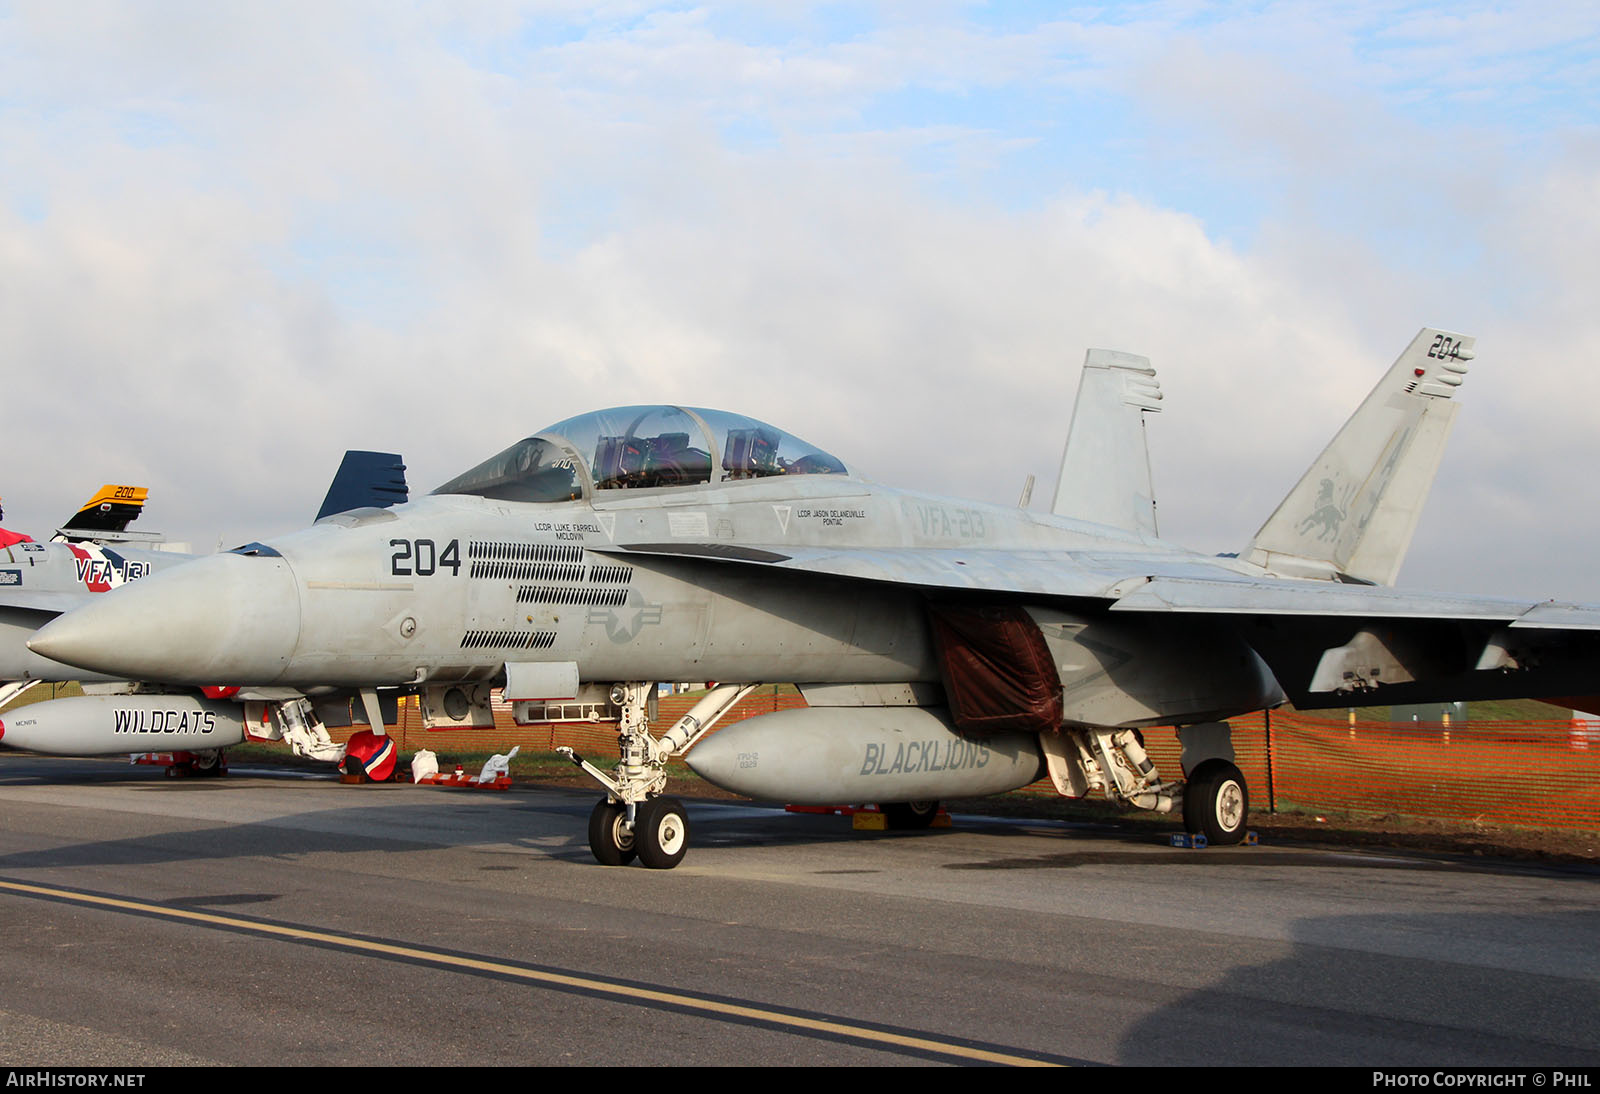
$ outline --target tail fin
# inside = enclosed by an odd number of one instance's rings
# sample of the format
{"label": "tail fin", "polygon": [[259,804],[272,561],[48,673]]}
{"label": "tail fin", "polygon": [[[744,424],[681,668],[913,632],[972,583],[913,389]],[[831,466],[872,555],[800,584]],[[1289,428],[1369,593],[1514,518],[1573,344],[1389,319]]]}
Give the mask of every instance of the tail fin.
{"label": "tail fin", "polygon": [[1452,401],[1474,355],[1475,338],[1426,328],[1420,332],[1265,524],[1242,557],[1279,573],[1393,585],[1439,465],[1459,405]]}
{"label": "tail fin", "polygon": [[1086,520],[1152,536],[1156,535],[1156,513],[1144,423],[1145,413],[1160,411],[1161,388],[1147,358],[1111,350],[1090,349],[1086,355],[1052,509],[1053,514]]}
{"label": "tail fin", "polygon": [[402,457],[398,454],[351,450],[346,453],[314,520],[363,507],[385,508],[408,501],[408,489]]}
{"label": "tail fin", "polygon": [[140,515],[147,499],[148,488],[108,484],[104,486],[58,530],[58,538],[71,542],[94,539],[107,535],[124,532],[129,524]]}

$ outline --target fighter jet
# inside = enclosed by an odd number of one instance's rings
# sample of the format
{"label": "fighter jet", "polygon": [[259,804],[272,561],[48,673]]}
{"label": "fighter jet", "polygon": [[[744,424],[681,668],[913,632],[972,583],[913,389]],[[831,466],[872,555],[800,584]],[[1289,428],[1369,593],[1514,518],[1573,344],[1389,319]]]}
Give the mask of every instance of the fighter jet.
{"label": "fighter jet", "polygon": [[[1234,762],[1225,718],[1292,700],[1302,708],[1590,692],[1600,608],[1399,591],[1392,586],[1443,452],[1475,341],[1432,328],[1418,335],[1242,553],[1213,557],[1158,539],[1141,423],[1160,395],[1147,361],[1091,350],[1073,432],[1086,405],[1121,415],[1138,430],[1110,429],[1091,444],[1069,441],[1052,515],[893,489],[864,480],[843,460],[772,425],[737,413],[682,406],[630,406],[571,417],[524,438],[410,504],[334,515],[301,532],[241,548],[136,583],[54,621],[29,643],[36,652],[99,672],[184,686],[230,681],[277,723],[314,719],[314,701],[356,695],[376,726],[386,696],[416,692],[428,726],[486,724],[490,689],[500,686],[524,719],[559,701],[617,720],[620,762],[610,772],[573,755],[603,788],[587,833],[598,861],[673,867],[690,843],[684,808],[664,791],[666,758],[680,754],[706,778],[743,794],[798,803],[882,802],[906,823],[925,823],[936,799],[1008,791],[1047,774],[1062,795],[1095,790],[1138,808],[1182,812],[1186,826],[1217,844],[1240,840],[1247,828],[1249,788]],[[757,682],[797,682],[809,706],[750,719],[706,738],[705,731]],[[648,723],[649,700],[658,682],[720,681],[692,711],[658,735]],[[1157,770],[1141,745],[1142,728],[1178,726],[1186,780]]]}
{"label": "fighter jet", "polygon": [[[0,723],[0,745],[54,754],[85,755],[128,753],[151,747],[193,753],[195,770],[216,772],[220,749],[243,740],[242,707],[218,697],[232,692],[225,686],[204,689],[200,695],[174,697],[135,678],[68,666],[28,650],[26,640],[48,621],[102,594],[160,570],[191,562],[198,556],[163,542],[160,534],[129,531],[127,525],[141,514],[148,492],[144,487],[106,485],[44,544],[19,533],[0,532],[0,707],[41,683],[71,681],[83,684],[86,695],[33,704]],[[405,501],[409,493],[398,454],[349,450],[341,463],[316,518],[354,508],[391,505]],[[320,739],[303,738],[300,750],[336,760],[344,754],[324,733]]]}
{"label": "fighter jet", "polygon": [[26,649],[25,640],[48,620],[96,595],[193,556],[162,549],[160,534],[130,531],[128,525],[140,516],[148,496],[147,488],[107,483],[45,542],[36,542],[31,536],[0,528],[0,706],[9,701],[36,682],[46,680],[105,679],[37,656]]}

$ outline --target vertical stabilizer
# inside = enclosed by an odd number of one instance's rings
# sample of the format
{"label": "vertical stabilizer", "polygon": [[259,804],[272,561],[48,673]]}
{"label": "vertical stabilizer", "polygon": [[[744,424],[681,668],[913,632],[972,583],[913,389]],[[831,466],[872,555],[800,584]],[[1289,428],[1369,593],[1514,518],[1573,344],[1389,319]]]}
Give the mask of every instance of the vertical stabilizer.
{"label": "vertical stabilizer", "polygon": [[1111,350],[1090,349],[1086,356],[1051,512],[1056,514],[1111,526],[1154,537],[1157,533],[1156,514],[1144,420],[1145,413],[1159,411],[1162,396],[1155,372],[1147,358]]}
{"label": "vertical stabilizer", "polygon": [[124,485],[106,484],[58,530],[57,539],[72,542],[115,536],[126,531],[128,525],[140,515],[147,499],[148,488]]}
{"label": "vertical stabilizer", "polygon": [[1242,557],[1284,575],[1323,577],[1393,585],[1438,468],[1457,408],[1453,398],[1474,355],[1474,338],[1438,330],[1423,329],[1263,526]]}

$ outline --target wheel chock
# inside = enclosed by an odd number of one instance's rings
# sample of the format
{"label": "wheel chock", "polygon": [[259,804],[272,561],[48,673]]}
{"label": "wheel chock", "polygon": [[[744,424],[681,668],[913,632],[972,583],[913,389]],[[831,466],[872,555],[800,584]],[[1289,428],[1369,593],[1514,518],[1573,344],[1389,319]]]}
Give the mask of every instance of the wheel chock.
{"label": "wheel chock", "polygon": [[132,765],[147,765],[165,768],[165,772],[168,777],[182,777],[209,774],[225,775],[228,769],[225,757],[219,757],[215,769],[200,769],[194,765],[195,753],[184,751],[175,752],[151,752],[130,754],[129,760]]}
{"label": "wheel chock", "polygon": [[[1192,849],[1206,849],[1209,845],[1207,838],[1203,834],[1175,833],[1170,836],[1170,845],[1174,847]],[[1254,831],[1247,831],[1240,841],[1240,846],[1259,846],[1259,835]]]}
{"label": "wheel chock", "polygon": [[[888,829],[888,817],[875,805],[814,806],[796,805],[790,804],[785,807],[786,812],[816,815],[834,815],[851,817],[853,831],[884,831]],[[928,827],[951,827],[950,815],[942,807],[929,823]]]}
{"label": "wheel chock", "polygon": [[845,805],[831,806],[798,805],[790,804],[785,807],[785,812],[822,816],[843,816],[851,818],[853,830],[885,830],[887,826],[887,818],[873,806]]}

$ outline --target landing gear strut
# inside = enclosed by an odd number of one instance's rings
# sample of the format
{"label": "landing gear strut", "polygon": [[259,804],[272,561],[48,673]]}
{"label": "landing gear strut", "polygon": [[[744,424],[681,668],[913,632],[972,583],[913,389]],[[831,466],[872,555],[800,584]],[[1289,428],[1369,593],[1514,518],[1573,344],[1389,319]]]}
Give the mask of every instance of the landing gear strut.
{"label": "landing gear strut", "polygon": [[1146,810],[1171,813],[1181,806],[1186,830],[1214,845],[1239,844],[1247,835],[1248,791],[1244,776],[1232,761],[1231,732],[1226,723],[1199,723],[1182,727],[1183,764],[1189,775],[1184,784],[1163,780],[1146,751],[1139,731],[1125,728],[1069,727],[1060,734],[1041,735],[1040,742],[1053,783],[1062,795],[1076,798],[1100,788],[1107,797]]}
{"label": "landing gear strut", "polygon": [[608,866],[626,865],[636,859],[650,869],[670,869],[682,861],[689,843],[689,823],[680,801],[662,795],[667,781],[665,766],[668,757],[685,751],[757,684],[722,684],[715,687],[658,739],[648,732],[646,704],[653,683],[629,682],[612,685],[610,700],[619,709],[618,734],[620,761],[613,774],[603,772],[567,746],[557,749],[599,783],[607,793],[590,814],[589,845],[597,861]]}

